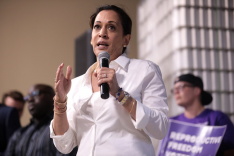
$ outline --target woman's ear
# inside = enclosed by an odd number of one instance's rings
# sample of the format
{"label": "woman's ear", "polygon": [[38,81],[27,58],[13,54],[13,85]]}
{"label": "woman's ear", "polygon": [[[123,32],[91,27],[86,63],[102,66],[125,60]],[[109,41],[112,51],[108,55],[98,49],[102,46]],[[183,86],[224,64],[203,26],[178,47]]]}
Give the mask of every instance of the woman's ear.
{"label": "woman's ear", "polygon": [[90,44],[93,45],[92,40],[91,38]]}
{"label": "woman's ear", "polygon": [[126,45],[128,45],[131,38],[131,36],[132,35],[128,34],[124,36],[124,45],[128,46]]}

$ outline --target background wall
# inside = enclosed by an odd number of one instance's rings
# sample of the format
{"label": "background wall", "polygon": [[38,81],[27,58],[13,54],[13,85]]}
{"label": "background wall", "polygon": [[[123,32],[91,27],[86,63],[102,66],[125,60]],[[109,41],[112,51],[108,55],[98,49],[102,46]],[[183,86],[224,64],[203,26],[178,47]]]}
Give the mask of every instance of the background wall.
{"label": "background wall", "polygon": [[[216,110],[220,110],[228,115],[234,124],[234,121],[234,44],[234,0],[140,0],[138,7],[138,44],[138,54],[139,58],[150,60],[158,64],[161,70],[168,97],[167,99],[169,108],[169,116],[174,116],[183,112],[185,109],[177,105],[173,95],[169,91],[174,87],[173,83],[176,77],[182,74],[189,73],[199,76],[203,79],[204,85],[204,90],[209,91],[213,97],[212,103],[206,107]],[[158,145],[158,140],[152,139],[156,150]]]}
{"label": "background wall", "polygon": [[[234,120],[234,44],[234,0],[157,0],[153,1],[149,0],[141,0],[138,9],[138,42],[142,44],[137,44],[139,51],[139,58],[144,59],[148,59],[158,64],[162,72],[164,82],[167,90],[169,110],[169,116],[174,116],[181,113],[185,110],[176,104],[174,97],[170,92],[173,87],[173,83],[176,77],[182,74],[189,73],[199,76],[203,79],[204,85],[204,90],[208,91],[213,95],[213,100],[211,104],[206,106],[215,110],[220,110],[228,115],[234,123]],[[147,30],[144,32],[141,30]]]}
{"label": "background wall", "polygon": [[[119,6],[123,6],[131,17],[133,22],[132,37],[129,47],[129,58],[137,58],[136,33],[136,16],[138,0],[84,0],[86,1],[77,0],[61,1],[63,0],[49,1],[43,0],[37,1],[23,0],[19,1],[7,0],[1,0],[0,3],[0,80],[0,95],[7,91],[15,89],[21,91],[25,96],[28,90],[33,84],[40,83],[44,83],[53,86],[54,84],[54,79],[57,67],[63,62],[66,66],[70,64],[74,70],[75,39],[83,33],[89,28],[89,17],[95,10],[99,6],[107,4],[114,4]],[[27,109],[27,103],[20,123],[24,126],[29,122],[30,115]]]}

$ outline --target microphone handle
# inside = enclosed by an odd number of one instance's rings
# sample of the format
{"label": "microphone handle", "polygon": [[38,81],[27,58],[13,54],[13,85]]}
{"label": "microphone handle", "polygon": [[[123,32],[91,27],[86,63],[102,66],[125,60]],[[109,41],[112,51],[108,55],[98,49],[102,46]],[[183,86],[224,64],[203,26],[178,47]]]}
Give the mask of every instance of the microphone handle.
{"label": "microphone handle", "polygon": [[[108,99],[109,97],[109,85],[106,83],[102,83],[100,86],[100,94],[102,99]],[[109,60],[105,58],[102,58],[100,63],[100,67],[105,67],[109,68]]]}

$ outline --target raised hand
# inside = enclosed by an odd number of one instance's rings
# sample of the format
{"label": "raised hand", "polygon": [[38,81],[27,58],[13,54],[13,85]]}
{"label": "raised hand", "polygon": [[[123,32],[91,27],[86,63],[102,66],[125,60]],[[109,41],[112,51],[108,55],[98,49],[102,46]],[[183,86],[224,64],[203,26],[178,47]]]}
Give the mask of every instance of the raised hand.
{"label": "raised hand", "polygon": [[55,84],[55,91],[56,95],[55,96],[55,100],[62,103],[66,101],[66,97],[69,91],[70,91],[71,85],[71,78],[72,70],[71,66],[68,66],[67,69],[66,73],[66,77],[64,76],[63,71],[64,63],[62,63],[58,68],[56,73]]}

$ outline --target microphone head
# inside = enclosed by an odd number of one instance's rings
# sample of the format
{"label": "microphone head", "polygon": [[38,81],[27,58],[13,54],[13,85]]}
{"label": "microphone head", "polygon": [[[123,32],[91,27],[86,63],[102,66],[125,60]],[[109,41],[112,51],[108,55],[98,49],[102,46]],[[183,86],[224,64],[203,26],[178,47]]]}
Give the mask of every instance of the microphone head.
{"label": "microphone head", "polygon": [[104,51],[100,52],[98,55],[98,59],[100,63],[101,61],[101,59],[104,58],[108,59],[108,63],[110,60],[110,56],[108,52]]}

